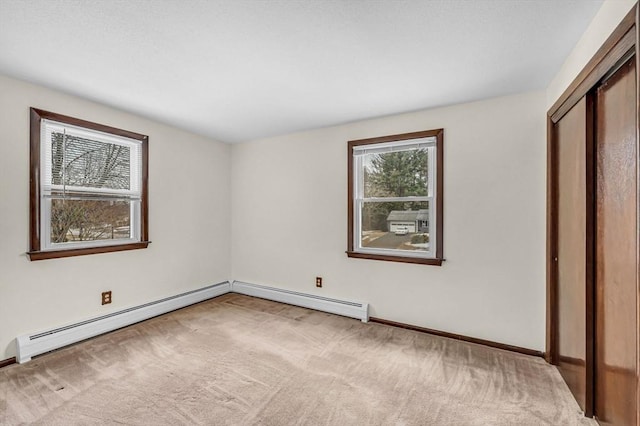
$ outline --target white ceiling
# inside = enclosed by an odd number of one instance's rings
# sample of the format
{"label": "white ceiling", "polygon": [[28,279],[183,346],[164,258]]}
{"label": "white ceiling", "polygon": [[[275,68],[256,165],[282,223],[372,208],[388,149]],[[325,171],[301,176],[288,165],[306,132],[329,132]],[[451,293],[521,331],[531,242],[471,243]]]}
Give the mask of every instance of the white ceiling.
{"label": "white ceiling", "polygon": [[230,143],[420,109],[545,88],[600,7],[603,0],[384,0],[376,1],[354,0],[208,0],[0,0],[0,73],[61,90]]}

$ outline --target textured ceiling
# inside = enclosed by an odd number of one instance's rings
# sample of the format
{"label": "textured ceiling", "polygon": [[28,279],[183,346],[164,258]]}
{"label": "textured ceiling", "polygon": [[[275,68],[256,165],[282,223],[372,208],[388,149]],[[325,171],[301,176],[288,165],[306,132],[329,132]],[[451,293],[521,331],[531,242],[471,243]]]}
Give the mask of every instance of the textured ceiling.
{"label": "textured ceiling", "polygon": [[237,142],[392,114],[545,88],[600,7],[602,0],[414,0],[410,1],[308,0],[304,1],[94,0],[0,0],[0,73],[51,87],[183,128],[225,142]]}

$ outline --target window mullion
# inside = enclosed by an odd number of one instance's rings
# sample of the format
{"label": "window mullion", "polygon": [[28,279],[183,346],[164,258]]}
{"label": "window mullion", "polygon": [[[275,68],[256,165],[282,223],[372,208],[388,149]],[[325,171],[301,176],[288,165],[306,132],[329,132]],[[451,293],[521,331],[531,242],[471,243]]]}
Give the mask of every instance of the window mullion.
{"label": "window mullion", "polygon": [[418,196],[420,197],[413,196],[408,197],[386,197],[384,198],[378,197],[362,198],[362,201],[367,202],[379,203],[386,202],[422,202],[431,200],[434,197],[428,196]]}

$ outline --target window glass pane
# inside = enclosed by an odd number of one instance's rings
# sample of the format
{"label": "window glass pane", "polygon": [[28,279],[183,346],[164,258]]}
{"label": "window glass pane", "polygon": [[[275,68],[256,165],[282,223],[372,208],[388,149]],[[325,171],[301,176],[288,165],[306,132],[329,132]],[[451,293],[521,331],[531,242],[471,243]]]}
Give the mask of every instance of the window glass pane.
{"label": "window glass pane", "polygon": [[124,200],[95,200],[57,199],[53,198],[51,202],[51,243],[61,243],[77,241],[89,241],[119,239],[130,239],[131,221],[131,202]]}
{"label": "window glass pane", "polygon": [[393,249],[412,251],[429,251],[429,237],[431,226],[428,200],[423,202],[364,202],[362,207],[361,224],[362,229],[361,238],[361,248]]}
{"label": "window glass pane", "polygon": [[404,151],[383,153],[366,154],[362,156],[364,192],[364,198],[384,197],[428,196],[428,163],[430,152],[429,147]]}
{"label": "window glass pane", "polygon": [[51,179],[53,185],[60,185],[93,188],[121,189],[130,190],[131,164],[130,147],[117,144],[107,143],[65,134],[58,132],[53,132],[51,138],[51,154],[52,174]]}

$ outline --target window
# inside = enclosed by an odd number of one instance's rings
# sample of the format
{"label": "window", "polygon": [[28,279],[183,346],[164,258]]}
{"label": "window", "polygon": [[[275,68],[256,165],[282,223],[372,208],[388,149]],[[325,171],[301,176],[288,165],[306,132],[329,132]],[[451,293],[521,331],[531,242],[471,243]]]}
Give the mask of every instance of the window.
{"label": "window", "polygon": [[144,248],[148,247],[148,233],[147,182],[148,136],[109,127],[49,112],[31,108],[30,227],[31,232],[29,258],[35,260]]}
{"label": "window", "polygon": [[442,265],[443,256],[443,128],[427,131],[350,141],[348,145],[348,191],[349,195],[348,218],[348,248],[347,253],[349,257],[435,265]]}

